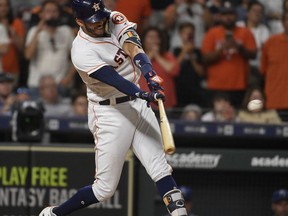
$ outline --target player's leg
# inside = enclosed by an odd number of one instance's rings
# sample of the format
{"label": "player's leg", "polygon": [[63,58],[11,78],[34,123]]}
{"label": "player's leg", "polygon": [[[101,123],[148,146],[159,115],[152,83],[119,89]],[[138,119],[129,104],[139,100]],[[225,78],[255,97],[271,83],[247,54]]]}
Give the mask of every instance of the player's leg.
{"label": "player's leg", "polygon": [[[110,106],[93,105],[89,104],[89,123],[88,121],[89,127],[95,139],[95,159],[96,169],[95,180],[93,184],[80,189],[77,193],[64,203],[54,208],[52,213],[51,208],[46,208],[41,212],[40,216],[54,216],[53,214],[59,216],[63,216],[92,204],[103,201],[110,198],[114,193],[117,187],[128,150],[129,150],[133,136],[135,128],[133,123],[123,115],[123,112],[127,112],[132,118],[133,114],[126,109],[124,110],[114,108]],[[125,125],[125,135],[123,135],[123,125]],[[134,116],[137,116],[136,111]]]}
{"label": "player's leg", "polygon": [[169,213],[174,216],[183,216],[188,215],[184,206],[184,200],[181,192],[178,188],[171,174],[172,170],[165,157],[165,154],[162,145],[162,141],[161,134],[158,122],[155,115],[151,109],[147,109],[146,103],[138,100],[137,106],[140,106],[136,109],[140,110],[140,114],[142,117],[142,119],[137,126],[137,131],[135,134],[132,146],[135,154],[141,162],[145,168],[147,172],[155,183],[159,193],[163,199]]}

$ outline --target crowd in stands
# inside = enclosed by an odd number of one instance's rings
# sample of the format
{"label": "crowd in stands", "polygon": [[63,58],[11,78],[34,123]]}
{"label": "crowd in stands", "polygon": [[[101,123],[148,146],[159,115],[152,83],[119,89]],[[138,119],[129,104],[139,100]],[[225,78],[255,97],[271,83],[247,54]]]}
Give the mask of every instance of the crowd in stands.
{"label": "crowd in stands", "polygon": [[[288,49],[288,0],[233,0],[229,1],[211,0],[102,0],[108,9],[123,12],[130,21],[137,23],[137,30],[140,36],[145,51],[151,60],[154,69],[164,80],[164,86],[166,98],[165,107],[178,118],[189,121],[217,121],[267,123],[276,124],[288,122],[288,59],[286,54]],[[74,19],[70,5],[70,0],[30,0],[26,1],[0,0],[0,115],[12,114],[15,103],[20,103],[26,100],[37,100],[42,102],[45,108],[45,116],[87,116],[87,107],[86,90],[70,59],[70,51],[73,40],[78,31],[78,27]],[[247,109],[247,104],[254,99],[262,100],[263,105],[260,109],[254,110]],[[148,90],[145,80],[140,80],[141,89]],[[157,105],[151,108],[157,109]]]}

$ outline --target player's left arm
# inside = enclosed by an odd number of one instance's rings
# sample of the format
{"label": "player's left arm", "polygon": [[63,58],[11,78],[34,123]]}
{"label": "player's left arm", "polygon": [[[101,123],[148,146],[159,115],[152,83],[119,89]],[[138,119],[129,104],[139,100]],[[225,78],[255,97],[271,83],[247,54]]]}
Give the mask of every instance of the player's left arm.
{"label": "player's left arm", "polygon": [[157,74],[153,69],[152,64],[149,58],[145,53],[142,47],[142,45],[139,37],[135,30],[132,28],[130,28],[126,30],[122,36],[122,39],[124,36],[125,40],[122,47],[124,51],[128,54],[133,61],[137,68],[139,68],[146,80],[150,91],[159,91],[163,90],[162,86],[160,85],[163,83],[163,79],[157,75]]}
{"label": "player's left arm", "polygon": [[133,61],[137,68],[139,68],[142,73],[146,79],[150,90],[155,91],[163,90],[160,84],[164,81],[156,74],[157,73],[153,70],[151,62],[148,56],[147,56],[142,48],[142,45],[139,37],[136,31],[137,25],[134,23],[128,21],[124,14],[119,12],[115,11],[111,13],[110,19],[108,25],[108,32],[112,34],[117,38],[119,43],[122,48],[129,56]]}

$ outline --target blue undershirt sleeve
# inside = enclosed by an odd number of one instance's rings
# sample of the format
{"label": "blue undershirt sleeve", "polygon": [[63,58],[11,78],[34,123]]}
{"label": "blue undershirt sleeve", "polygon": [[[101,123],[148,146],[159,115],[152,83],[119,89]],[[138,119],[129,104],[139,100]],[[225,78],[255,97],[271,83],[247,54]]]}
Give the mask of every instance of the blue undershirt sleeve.
{"label": "blue undershirt sleeve", "polygon": [[109,85],[114,87],[121,92],[127,95],[131,96],[135,96],[136,93],[143,92],[140,88],[139,88],[133,83],[127,80],[118,74],[112,66],[105,66],[89,75],[91,77]]}

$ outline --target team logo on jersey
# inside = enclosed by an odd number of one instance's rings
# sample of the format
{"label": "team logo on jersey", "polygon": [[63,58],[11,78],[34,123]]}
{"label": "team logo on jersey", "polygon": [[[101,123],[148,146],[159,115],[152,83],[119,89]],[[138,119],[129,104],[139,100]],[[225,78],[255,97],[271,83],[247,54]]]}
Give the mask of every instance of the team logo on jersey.
{"label": "team logo on jersey", "polygon": [[99,9],[100,11],[100,3],[94,3],[95,4],[91,7],[95,10],[96,13]]}
{"label": "team logo on jersey", "polygon": [[113,15],[112,18],[113,23],[118,24],[120,24],[126,21],[127,20],[125,16],[124,15],[120,13],[117,13]]}

